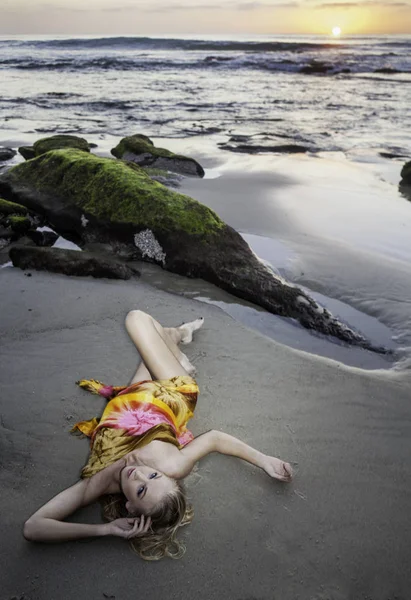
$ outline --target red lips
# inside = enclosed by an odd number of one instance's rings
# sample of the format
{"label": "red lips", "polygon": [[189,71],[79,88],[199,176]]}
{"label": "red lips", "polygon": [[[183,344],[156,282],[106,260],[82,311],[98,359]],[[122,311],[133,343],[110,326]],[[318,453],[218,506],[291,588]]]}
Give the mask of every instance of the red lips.
{"label": "red lips", "polygon": [[131,474],[134,472],[135,468],[130,468],[132,469],[129,469],[127,474],[127,478],[130,478]]}

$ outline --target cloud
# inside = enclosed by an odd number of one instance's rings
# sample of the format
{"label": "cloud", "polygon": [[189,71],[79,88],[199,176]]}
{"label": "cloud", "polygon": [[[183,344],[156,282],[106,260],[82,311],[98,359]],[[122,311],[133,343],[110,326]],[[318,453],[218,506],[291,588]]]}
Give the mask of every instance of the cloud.
{"label": "cloud", "polygon": [[276,8],[291,8],[301,6],[298,2],[294,1],[284,2],[270,2],[269,4],[257,1],[253,2],[247,1],[249,2],[237,3],[236,2],[237,6],[233,7],[237,10],[244,11],[248,11],[259,10],[267,8],[273,9]]}
{"label": "cloud", "polygon": [[57,0],[39,3],[33,6],[33,2],[28,0],[2,0],[6,4],[6,8],[21,9],[40,11],[66,11],[72,13],[84,13],[88,12],[109,13],[117,13],[134,12],[139,11],[145,13],[161,13],[198,12],[207,11],[211,12],[218,11],[241,11],[248,12],[268,9],[272,10],[276,8],[294,8],[301,5],[297,0],[280,0],[277,2],[274,0],[256,0],[254,1],[250,0],[240,1],[234,0],[216,3],[217,2],[203,3],[184,3],[184,0],[179,3],[168,3],[163,0],[156,2],[136,4],[135,0],[129,3],[126,2],[116,6],[115,0],[99,0],[89,1],[86,5],[82,4],[76,5],[73,1],[65,0]]}
{"label": "cloud", "polygon": [[407,2],[403,2],[399,1],[391,2],[388,0],[363,0],[365,1],[347,2],[325,2],[318,4],[313,7],[316,9],[327,9],[332,8],[347,9],[367,7],[386,7],[388,8],[393,7],[402,8],[406,7],[411,8],[411,4]]}

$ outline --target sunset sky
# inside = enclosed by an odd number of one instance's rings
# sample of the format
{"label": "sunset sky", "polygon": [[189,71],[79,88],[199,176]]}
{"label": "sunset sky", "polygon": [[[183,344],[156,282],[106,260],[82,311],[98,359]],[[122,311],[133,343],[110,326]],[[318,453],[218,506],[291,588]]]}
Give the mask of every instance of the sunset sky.
{"label": "sunset sky", "polygon": [[335,25],[341,27],[343,34],[411,33],[411,0],[220,0],[128,0],[0,0],[0,34],[38,33],[63,34],[132,34],[189,33],[193,34],[216,33],[249,33],[272,34],[280,33],[328,34]]}

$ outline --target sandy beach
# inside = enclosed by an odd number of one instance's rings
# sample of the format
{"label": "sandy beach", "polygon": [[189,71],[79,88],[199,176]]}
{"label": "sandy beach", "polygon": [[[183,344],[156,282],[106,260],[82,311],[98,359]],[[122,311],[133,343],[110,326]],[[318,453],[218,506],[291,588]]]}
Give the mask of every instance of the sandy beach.
{"label": "sandy beach", "polygon": [[[411,476],[409,466],[411,427],[409,408],[409,372],[363,371],[285,347],[243,326],[217,308],[162,292],[136,280],[125,283],[67,277],[35,272],[29,277],[17,268],[0,270],[3,293],[0,319],[1,351],[1,438],[2,598],[23,597],[29,600],[64,597],[128,599],[133,594],[148,598],[220,598],[273,600],[371,598],[375,600],[410,597]],[[100,414],[104,402],[77,389],[74,382],[81,377],[94,377],[117,385],[127,381],[136,364],[137,355],[123,328],[124,315],[131,307],[146,310],[168,326],[203,314],[207,322],[187,352],[197,368],[201,393],[192,428],[195,435],[212,428],[231,433],[266,452],[296,463],[296,479],[289,486],[274,482],[259,470],[235,459],[216,455],[205,459],[188,487],[197,515],[186,531],[187,554],[181,561],[144,562],[130,552],[124,540],[108,539],[49,546],[26,543],[21,533],[23,521],[51,496],[75,481],[87,456],[88,442],[69,435],[72,422]],[[78,519],[99,521],[98,507],[82,511]]]}
{"label": "sandy beach", "polygon": [[[51,36],[0,36],[0,68],[5,79],[0,100],[0,147],[11,148],[11,157],[0,164],[0,173],[24,161],[24,152],[41,138],[56,134],[84,136],[87,151],[107,159],[125,135],[146,134],[160,147],[197,161],[205,178],[176,177],[173,188],[209,207],[244,238],[254,253],[252,275],[264,264],[277,278],[297,287],[354,332],[363,335],[381,353],[349,345],[318,330],[308,330],[289,312],[269,312],[247,295],[234,296],[203,279],[190,279],[150,263],[132,263],[142,274],[126,282],[21,270],[10,266],[8,241],[0,245],[0,380],[2,384],[0,419],[1,600],[128,600],[132,598],[183,600],[411,600],[411,410],[411,211],[408,194],[399,186],[403,165],[411,156],[409,99],[411,38],[362,36],[331,44],[322,36],[261,37],[227,40],[213,36],[202,39],[93,36],[58,38]],[[196,435],[211,429],[225,431],[266,453],[291,462],[296,472],[292,484],[273,482],[263,471],[233,458],[208,456],[186,483],[196,516],[183,535],[188,550],[181,561],[143,562],[121,539],[107,538],[55,545],[29,544],[22,535],[23,522],[46,501],[77,480],[88,455],[89,441],[69,435],[74,422],[101,415],[105,401],[76,387],[79,378],[95,378],[111,385],[125,385],[133,374],[139,358],[124,329],[124,318],[130,309],[143,309],[169,327],[204,315],[206,323],[186,352],[197,368],[200,397],[190,429]],[[82,242],[60,223],[55,246],[101,253],[110,246],[98,237]],[[100,507],[92,506],[72,517],[82,523],[100,522]],[[218,265],[224,265],[225,252],[216,251]],[[161,210],[149,203],[148,217]],[[54,225],[50,217],[39,229]],[[175,238],[181,248],[181,228]],[[82,215],[82,228],[90,222]]]}

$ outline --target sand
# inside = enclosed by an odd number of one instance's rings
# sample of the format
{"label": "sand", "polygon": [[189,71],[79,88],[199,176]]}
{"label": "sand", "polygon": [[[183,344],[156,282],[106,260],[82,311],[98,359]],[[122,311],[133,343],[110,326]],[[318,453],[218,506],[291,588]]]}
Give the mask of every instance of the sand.
{"label": "sand", "polygon": [[[0,553],[2,599],[24,596],[25,600],[131,598],[274,600],[367,598],[372,600],[409,599],[411,586],[411,473],[409,466],[411,451],[410,386],[409,372],[363,371],[288,348],[244,327],[219,309],[157,290],[144,283],[84,279],[34,272],[30,278],[17,269],[1,269],[2,309],[0,314],[1,428],[1,491],[2,541]],[[75,481],[87,455],[88,442],[68,435],[72,422],[99,414],[105,402],[76,388],[74,381],[81,377],[94,377],[117,385],[128,381],[138,357],[122,325],[126,312],[134,307],[148,311],[167,326],[203,315],[207,322],[186,352],[197,367],[201,393],[192,428],[195,435],[212,428],[228,432],[265,452],[298,463],[295,481],[288,486],[269,479],[262,471],[236,459],[215,455],[206,458],[188,488],[197,514],[186,532],[187,553],[182,560],[146,563],[130,552],[125,541],[111,538],[56,545],[26,543],[21,533],[24,520],[46,500]],[[77,518],[85,522],[99,520],[99,509],[95,507],[82,511]]]}

